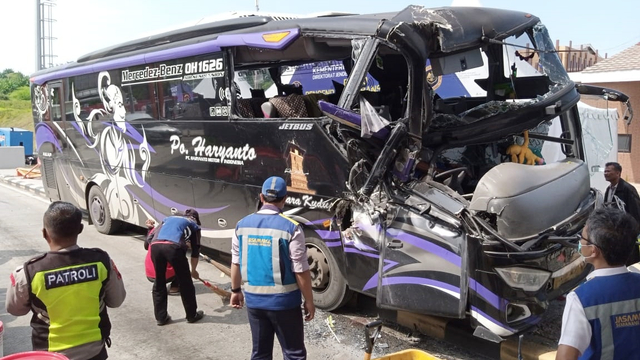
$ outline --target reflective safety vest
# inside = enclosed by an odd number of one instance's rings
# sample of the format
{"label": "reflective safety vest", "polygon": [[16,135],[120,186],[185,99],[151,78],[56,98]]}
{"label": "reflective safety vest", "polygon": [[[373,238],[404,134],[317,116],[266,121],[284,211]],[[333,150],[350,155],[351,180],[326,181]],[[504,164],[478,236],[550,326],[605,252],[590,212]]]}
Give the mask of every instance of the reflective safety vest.
{"label": "reflective safety vest", "polygon": [[240,267],[242,278],[246,280],[244,287],[245,301],[249,308],[272,310],[283,310],[299,307],[301,303],[301,293],[298,287],[290,258],[289,243],[297,227],[298,223],[281,214],[264,214],[256,213],[243,218],[237,225],[236,234],[239,241],[240,259]]}
{"label": "reflective safety vest", "polygon": [[108,279],[110,267],[110,259],[107,253],[98,249],[79,248],[68,252],[50,252],[31,260],[23,266],[29,287],[30,301],[34,315],[31,320],[33,349],[43,351],[62,351],[73,347],[109,338],[111,326],[107,313],[106,306],[102,303],[103,283]]}
{"label": "reflective safety vest", "polygon": [[592,337],[589,347],[579,359],[611,359],[616,360],[637,359],[640,353],[640,306],[640,274],[632,273],[625,273],[616,275],[596,277],[586,282],[575,291],[581,303],[592,330]]}

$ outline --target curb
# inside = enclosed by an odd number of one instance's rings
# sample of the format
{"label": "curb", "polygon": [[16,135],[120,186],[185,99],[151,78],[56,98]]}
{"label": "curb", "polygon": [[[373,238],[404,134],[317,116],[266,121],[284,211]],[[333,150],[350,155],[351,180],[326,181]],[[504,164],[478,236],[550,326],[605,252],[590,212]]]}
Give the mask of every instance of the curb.
{"label": "curb", "polygon": [[37,185],[33,183],[33,180],[23,179],[21,177],[15,176],[0,175],[0,181],[6,184],[28,191],[33,193],[46,199],[46,193],[42,185]]}

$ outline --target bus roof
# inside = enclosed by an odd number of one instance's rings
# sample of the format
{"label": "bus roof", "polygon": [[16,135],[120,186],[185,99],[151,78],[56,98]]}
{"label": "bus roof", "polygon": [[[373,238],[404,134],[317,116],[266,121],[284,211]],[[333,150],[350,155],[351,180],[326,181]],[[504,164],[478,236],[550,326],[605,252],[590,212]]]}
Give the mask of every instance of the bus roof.
{"label": "bus roof", "polygon": [[[82,56],[77,61],[37,72],[32,75],[32,81],[38,85],[54,79],[172,59],[218,51],[224,47],[243,46],[263,47],[273,49],[284,49],[301,34],[322,33],[341,34],[347,36],[375,36],[382,20],[390,20],[409,24],[433,36],[433,28],[439,28],[438,40],[429,51],[436,57],[439,52],[447,53],[478,46],[483,43],[485,37],[500,40],[515,33],[523,31],[540,20],[536,17],[526,13],[501,9],[466,7],[453,7],[427,8],[420,6],[410,6],[399,12],[356,15],[345,15],[338,13],[317,16],[278,20],[268,16],[242,16],[237,18],[221,20],[165,32],[101,49]],[[288,32],[290,33],[277,43],[268,43],[261,38],[263,33]]]}

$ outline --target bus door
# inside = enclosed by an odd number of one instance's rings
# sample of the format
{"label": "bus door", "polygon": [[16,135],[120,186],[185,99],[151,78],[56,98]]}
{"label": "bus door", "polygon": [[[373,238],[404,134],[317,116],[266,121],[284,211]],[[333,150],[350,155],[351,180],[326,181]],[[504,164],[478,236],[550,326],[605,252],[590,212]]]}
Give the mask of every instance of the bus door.
{"label": "bus door", "polygon": [[379,307],[410,312],[464,319],[466,306],[468,283],[465,237],[454,227],[430,220],[403,207],[395,209],[395,214],[387,217],[381,227],[384,231],[382,238],[378,275],[377,303]]}
{"label": "bus door", "polygon": [[69,201],[82,208],[85,208],[84,192],[80,174],[76,174],[71,164],[70,157],[75,157],[77,153],[76,145],[70,139],[69,134],[76,133],[71,124],[73,117],[71,113],[72,109],[71,103],[64,101],[69,94],[62,82],[56,82],[49,85],[51,97],[51,126],[59,140],[61,151],[56,160],[58,173],[56,174],[57,186],[61,200]]}
{"label": "bus door", "polygon": [[51,200],[64,200],[68,201],[72,200],[72,195],[69,189],[69,185],[65,178],[65,176],[69,169],[68,162],[65,152],[69,145],[66,140],[65,130],[66,126],[65,115],[65,107],[63,87],[62,83],[58,81],[47,85],[49,101],[49,110],[43,119],[49,128],[55,138],[55,144],[51,141],[46,144],[39,150],[43,169],[44,182]]}

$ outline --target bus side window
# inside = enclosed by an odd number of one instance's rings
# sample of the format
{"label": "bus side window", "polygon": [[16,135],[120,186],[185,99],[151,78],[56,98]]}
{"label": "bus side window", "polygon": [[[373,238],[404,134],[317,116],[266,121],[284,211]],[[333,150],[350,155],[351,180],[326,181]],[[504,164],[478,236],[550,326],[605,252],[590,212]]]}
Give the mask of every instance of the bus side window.
{"label": "bus side window", "polygon": [[55,121],[62,121],[60,93],[60,89],[56,87],[52,87],[50,91],[51,91],[51,108],[52,120]]}
{"label": "bus side window", "polygon": [[125,109],[126,107],[126,117],[128,120],[149,119],[158,119],[162,118],[157,105],[156,96],[155,98],[156,87],[155,83],[149,82],[147,83],[135,84],[122,87]]}
{"label": "bus side window", "polygon": [[252,69],[250,70],[244,70],[236,71],[234,75],[234,83],[236,90],[236,106],[234,113],[243,118],[265,118],[264,113],[262,109],[262,105],[268,102],[268,97],[277,95],[274,83],[267,69]]}

